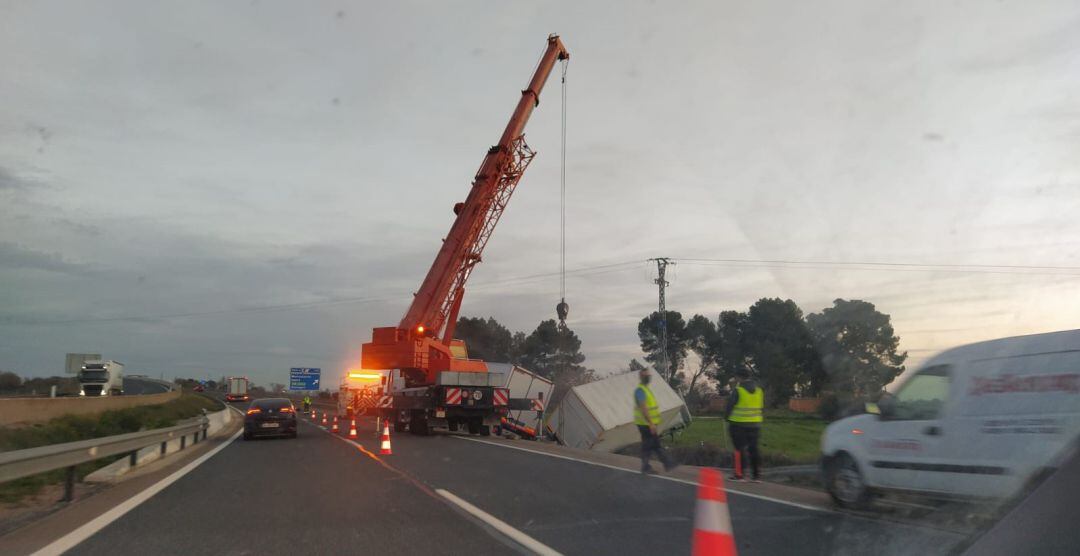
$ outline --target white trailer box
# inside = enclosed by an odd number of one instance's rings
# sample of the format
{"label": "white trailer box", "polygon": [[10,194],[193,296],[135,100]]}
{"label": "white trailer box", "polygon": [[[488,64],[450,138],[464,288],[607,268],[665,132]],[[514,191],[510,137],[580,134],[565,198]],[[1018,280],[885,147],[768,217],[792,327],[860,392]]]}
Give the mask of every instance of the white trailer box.
{"label": "white trailer box", "polygon": [[[498,379],[498,386],[510,389],[510,400],[522,399],[542,400],[545,408],[549,401],[554,388],[553,382],[523,368],[507,363],[486,363],[490,374]],[[511,409],[509,413],[511,417],[530,426],[535,426],[541,412],[534,410]]]}
{"label": "white trailer box", "polygon": [[78,374],[82,369],[85,362],[90,360],[97,361],[103,360],[101,354],[91,353],[66,353],[65,372],[68,374]]}
{"label": "white trailer box", "polygon": [[[562,444],[573,447],[611,452],[640,441],[640,434],[634,422],[633,411],[634,391],[639,382],[637,372],[628,372],[572,388],[550,413],[546,423],[548,428],[554,432]],[[661,432],[689,424],[690,415],[683,400],[671,387],[654,373],[650,386],[661,411]]]}

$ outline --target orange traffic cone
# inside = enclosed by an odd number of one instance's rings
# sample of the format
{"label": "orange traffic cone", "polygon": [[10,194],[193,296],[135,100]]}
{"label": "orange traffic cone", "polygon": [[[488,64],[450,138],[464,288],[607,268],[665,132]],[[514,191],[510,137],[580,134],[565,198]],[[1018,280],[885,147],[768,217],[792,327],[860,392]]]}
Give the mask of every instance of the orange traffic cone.
{"label": "orange traffic cone", "polygon": [[384,422],[384,427],[381,439],[380,455],[392,455],[390,436],[388,422]]}
{"label": "orange traffic cone", "polygon": [[326,427],[328,423],[327,414],[324,412],[322,416],[322,420],[321,424],[324,428]]}
{"label": "orange traffic cone", "polygon": [[314,420],[316,419],[316,412],[313,408],[311,411],[311,419]]}
{"label": "orange traffic cone", "polygon": [[354,417],[351,421],[348,437],[350,439],[357,439],[356,421]]}
{"label": "orange traffic cone", "polygon": [[338,433],[339,431],[338,416],[337,418],[336,414],[333,420],[331,431],[333,433]]}
{"label": "orange traffic cone", "polygon": [[692,543],[692,556],[736,556],[734,536],[721,475],[715,468],[701,468],[699,479]]}

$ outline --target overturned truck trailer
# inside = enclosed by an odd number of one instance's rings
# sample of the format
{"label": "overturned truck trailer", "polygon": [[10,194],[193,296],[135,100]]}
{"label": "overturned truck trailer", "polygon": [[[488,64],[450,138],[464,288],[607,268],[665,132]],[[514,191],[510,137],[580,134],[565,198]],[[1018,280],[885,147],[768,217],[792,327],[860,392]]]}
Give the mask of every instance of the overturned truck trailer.
{"label": "overturned truck trailer", "polygon": [[510,401],[508,414],[502,418],[501,427],[522,437],[531,439],[536,437],[541,425],[545,408],[551,396],[554,387],[551,381],[521,367],[507,363],[487,363],[489,371],[493,376],[498,376],[500,386],[509,390]]}
{"label": "overturned truck trailer", "polygon": [[[633,393],[639,381],[636,371],[613,376],[594,382],[572,388],[549,414],[546,424],[547,428],[562,444],[573,447],[612,452],[641,440],[634,421],[633,410]],[[655,380],[649,384],[661,411],[661,432],[689,425],[691,416],[682,398],[664,380]]]}

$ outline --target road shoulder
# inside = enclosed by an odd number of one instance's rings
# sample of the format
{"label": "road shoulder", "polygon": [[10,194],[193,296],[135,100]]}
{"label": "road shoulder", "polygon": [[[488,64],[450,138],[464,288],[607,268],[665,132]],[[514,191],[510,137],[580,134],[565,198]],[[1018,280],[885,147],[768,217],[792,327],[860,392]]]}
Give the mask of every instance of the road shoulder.
{"label": "road shoulder", "polygon": [[11,555],[31,554],[81,527],[163,480],[209,452],[229,442],[242,425],[242,419],[235,419],[219,436],[205,440],[170,457],[139,468],[107,487],[87,490],[85,498],[79,498],[55,511],[15,529],[0,537],[0,554]]}

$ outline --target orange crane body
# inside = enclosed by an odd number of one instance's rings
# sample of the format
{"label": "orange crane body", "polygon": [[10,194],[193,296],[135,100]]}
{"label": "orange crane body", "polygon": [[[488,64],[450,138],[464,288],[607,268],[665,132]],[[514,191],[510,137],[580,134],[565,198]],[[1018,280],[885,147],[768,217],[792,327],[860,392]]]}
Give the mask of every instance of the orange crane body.
{"label": "orange crane body", "polygon": [[497,144],[489,149],[475,177],[466,200],[453,206],[456,218],[412,303],[397,326],[374,328],[371,341],[362,345],[361,366],[366,369],[401,369],[411,385],[433,384],[441,371],[488,372],[484,361],[467,359],[463,341],[452,339],[464,292],[464,286],[475,265],[481,261],[482,252],[522,175],[535,154],[524,141],[523,131],[533,110],[539,103],[540,94],[556,62],[570,58],[558,35],[550,35],[547,47]]}

